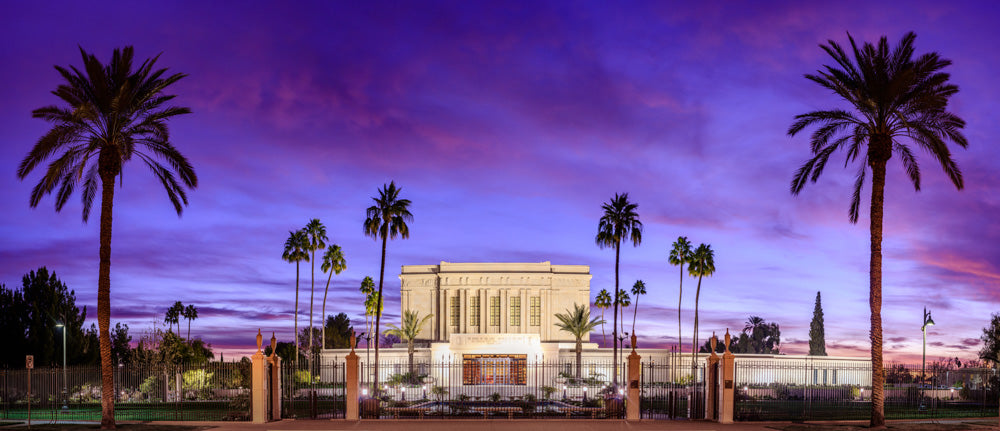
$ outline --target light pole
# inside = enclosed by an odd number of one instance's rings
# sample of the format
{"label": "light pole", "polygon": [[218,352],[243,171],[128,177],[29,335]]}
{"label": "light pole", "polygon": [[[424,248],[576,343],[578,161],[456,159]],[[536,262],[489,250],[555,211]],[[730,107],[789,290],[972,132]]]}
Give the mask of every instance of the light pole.
{"label": "light pole", "polygon": [[925,371],[926,355],[926,330],[927,326],[933,326],[934,322],[931,317],[931,313],[925,307],[923,314],[923,324],[921,328],[923,339],[922,365],[921,382],[921,407],[923,403],[924,385],[926,381]]}
{"label": "light pole", "polygon": [[68,392],[67,390],[66,367],[66,335],[67,329],[65,325],[60,323],[55,326],[61,328],[62,328],[63,342],[63,346],[62,350],[63,356],[63,402],[62,410],[68,410],[67,397]]}

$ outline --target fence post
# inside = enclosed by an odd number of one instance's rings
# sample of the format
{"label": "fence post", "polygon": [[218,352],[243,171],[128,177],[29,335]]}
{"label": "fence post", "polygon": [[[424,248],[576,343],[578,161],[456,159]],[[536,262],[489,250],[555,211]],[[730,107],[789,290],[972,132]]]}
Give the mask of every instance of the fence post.
{"label": "fence post", "polygon": [[256,338],[257,350],[251,357],[252,368],[251,401],[251,413],[252,423],[259,424],[266,423],[266,414],[267,416],[266,403],[267,395],[265,392],[265,371],[264,356],[261,349],[262,343],[262,336],[259,329]]}
{"label": "fence post", "polygon": [[345,420],[359,420],[359,356],[354,352],[355,338],[353,331],[350,338],[351,352],[345,358]]}
{"label": "fence post", "polygon": [[722,371],[724,384],[722,390],[722,397],[720,405],[720,423],[726,424],[733,423],[734,411],[735,406],[734,402],[735,388],[734,386],[735,356],[729,349],[731,337],[727,327],[727,331],[724,337],[725,351],[722,357]]}
{"label": "fence post", "polygon": [[706,372],[706,384],[707,392],[706,397],[705,412],[706,416],[712,420],[720,420],[715,413],[716,411],[718,399],[719,378],[717,370],[717,365],[720,359],[716,352],[718,339],[713,331],[713,335],[710,339],[710,355],[707,359]]}
{"label": "fence post", "polygon": [[626,420],[631,421],[636,421],[640,419],[640,387],[639,380],[641,372],[640,363],[641,356],[637,354],[635,350],[637,338],[634,334],[631,337],[632,352],[628,357],[628,382],[626,412]]}
{"label": "fence post", "polygon": [[272,420],[282,420],[281,409],[281,391],[282,387],[281,376],[281,358],[276,353],[276,337],[272,332],[271,345],[272,353],[268,359],[271,364],[271,371],[270,382],[272,382],[269,388],[270,392],[269,396],[271,415]]}

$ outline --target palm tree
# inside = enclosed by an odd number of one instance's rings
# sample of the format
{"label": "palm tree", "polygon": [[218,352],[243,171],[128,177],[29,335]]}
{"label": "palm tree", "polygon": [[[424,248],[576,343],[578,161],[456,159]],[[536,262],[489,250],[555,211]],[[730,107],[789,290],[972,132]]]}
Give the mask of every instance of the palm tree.
{"label": "palm tree", "polygon": [[612,301],[611,297],[609,293],[606,289],[602,289],[597,296],[594,305],[601,310],[602,330],[602,342],[606,342],[606,335],[604,329],[604,310],[612,306]]}
{"label": "palm tree", "polygon": [[713,275],[715,271],[714,258],[714,252],[709,245],[704,244],[700,244],[692,254],[688,264],[689,276],[698,277],[698,282],[696,290],[696,298],[694,320],[694,330],[692,350],[692,360],[691,364],[692,368],[696,368],[696,359],[698,348],[698,329],[699,325],[698,316],[698,306],[700,298],[700,292],[701,282],[703,277]]}
{"label": "palm tree", "polygon": [[[384,272],[387,240],[399,236],[403,239],[409,238],[409,230],[407,222],[412,222],[413,217],[408,208],[411,203],[408,199],[398,198],[402,188],[397,188],[393,181],[388,185],[383,185],[378,197],[373,197],[374,204],[366,209],[366,219],[363,226],[363,230],[366,236],[382,240],[382,250],[378,291],[375,302],[376,306],[375,325],[374,335],[377,341],[380,332],[380,322],[383,300],[383,290]],[[377,342],[375,347],[374,380],[374,387],[378,388],[379,346]]]}
{"label": "palm tree", "polygon": [[375,299],[376,291],[374,282],[370,276],[365,276],[359,289],[365,296],[365,300],[364,304],[365,308],[365,320],[366,318],[365,326],[367,334],[371,334],[371,330],[370,317],[374,316],[376,312],[375,307]]}
{"label": "palm tree", "polygon": [[[323,256],[323,262],[321,266],[321,271],[329,273],[324,294],[321,312],[321,319],[326,319],[325,308],[330,283],[334,273],[339,274],[347,268],[346,261],[343,255],[343,251],[339,245],[330,244]],[[324,325],[321,331],[323,347],[325,350],[325,330],[327,325]]]}
{"label": "palm tree", "polygon": [[569,333],[575,337],[576,345],[576,378],[581,377],[582,347],[582,341],[583,337],[588,335],[596,326],[604,323],[604,319],[595,317],[591,319],[588,307],[574,303],[574,309],[571,311],[567,309],[565,313],[558,313],[554,316],[560,321],[555,324],[562,330]]}
{"label": "palm tree", "polygon": [[188,328],[187,337],[190,341],[190,329],[191,321],[198,318],[198,311],[196,307],[192,304],[185,307],[182,313],[183,317],[188,320]]}
{"label": "palm tree", "polygon": [[[602,204],[603,216],[600,218],[598,232],[594,240],[600,248],[615,247],[615,298],[619,298],[619,274],[620,250],[622,241],[630,240],[636,248],[641,242],[642,224],[636,211],[637,204],[629,202],[627,193],[617,194],[607,203]],[[617,351],[618,347],[617,334],[618,310],[617,305],[614,309],[613,328],[613,369],[617,370]],[[613,375],[613,386],[617,388],[617,371]]]}
{"label": "palm tree", "polygon": [[36,207],[43,196],[51,193],[59,185],[55,206],[57,212],[61,210],[77,186],[82,184],[82,218],[86,223],[99,188],[101,197],[98,297],[97,301],[102,383],[102,428],[114,429],[114,389],[110,331],[110,285],[112,218],[115,185],[126,162],[137,159],[149,168],[163,186],[177,214],[181,215],[188,202],[185,187],[195,189],[198,181],[194,170],[186,158],[170,143],[167,121],[176,116],[191,113],[189,108],[166,105],[176,96],[163,93],[170,86],[187,75],[181,74],[166,75],[167,69],[153,69],[159,56],[145,60],[133,70],[134,48],[128,46],[121,50],[114,49],[110,63],[104,65],[93,55],[80,48],[84,68],[54,66],[65,81],[52,93],[66,103],[65,107],[51,105],[34,110],[31,115],[54,124],[35,144],[19,165],[17,175],[22,181],[43,161],[61,152],[48,166],[43,176],[33,189],[29,201],[32,208]]}
{"label": "palm tree", "polygon": [[414,370],[413,366],[414,342],[424,324],[433,317],[433,313],[421,318],[419,316],[419,312],[406,310],[401,317],[401,326],[397,327],[391,323],[385,333],[391,335],[395,335],[407,343],[408,353],[408,369],[412,376]]}
{"label": "palm tree", "polygon": [[635,298],[636,301],[633,312],[632,335],[636,334],[634,329],[637,312],[639,296],[647,294],[644,282],[641,280],[637,280],[630,291]]}
{"label": "palm tree", "polygon": [[[620,290],[618,293],[618,298],[616,302],[622,316],[622,318],[620,321],[620,330],[619,334],[624,334],[624,314],[625,310],[631,303],[631,299],[627,290]],[[619,347],[624,348],[623,345]]]}
{"label": "palm tree", "polygon": [[895,49],[891,49],[884,35],[876,46],[866,42],[860,48],[849,34],[852,58],[839,44],[831,40],[820,47],[837,62],[835,66],[826,66],[815,74],[805,74],[806,78],[831,91],[850,104],[851,109],[820,110],[798,115],[787,133],[792,137],[810,126],[818,127],[809,139],[813,156],[796,172],[791,184],[791,192],[796,196],[808,181],[817,181],[831,154],[841,148],[847,152],[845,164],[861,158],[848,216],[852,223],[857,223],[863,185],[870,168],[872,180],[870,207],[870,294],[873,386],[871,427],[884,426],[884,380],[882,349],[881,307],[882,297],[882,235],[884,194],[887,163],[893,154],[897,155],[915,189],[920,190],[920,171],[910,144],[923,148],[939,163],[953,184],[960,190],[964,187],[962,175],[947,145],[949,141],[965,149],[969,143],[961,131],[965,126],[965,121],[947,110],[949,98],[959,91],[956,85],[948,83],[949,75],[941,71],[952,63],[933,51],[913,59],[915,34],[911,32],[904,35]]}
{"label": "palm tree", "polygon": [[309,255],[306,250],[308,246],[308,238],[303,230],[289,231],[289,236],[285,243],[282,258],[287,262],[296,264],[296,293],[295,298],[294,329],[294,338],[295,354],[294,363],[298,364],[298,356],[299,346],[298,339],[299,335],[297,327],[298,309],[300,261],[309,261]]}
{"label": "palm tree", "polygon": [[319,219],[311,219],[303,229],[307,239],[306,247],[306,251],[310,253],[311,271],[311,286],[310,303],[309,326],[309,351],[311,356],[313,350],[313,322],[315,283],[315,265],[316,261],[315,256],[316,251],[325,248],[328,239],[325,226],[321,223]]}
{"label": "palm tree", "polygon": [[181,314],[184,309],[183,305],[180,301],[176,301],[167,311],[165,317],[165,321],[168,325],[168,331],[172,331],[173,324],[178,324],[178,333],[179,331],[179,319]]}
{"label": "palm tree", "polygon": [[678,310],[678,343],[677,341],[678,351],[683,345],[681,327],[682,290],[684,270],[684,265],[689,262],[692,252],[692,246],[685,236],[680,236],[672,245],[672,249],[669,255],[669,264],[679,266],[680,270]]}

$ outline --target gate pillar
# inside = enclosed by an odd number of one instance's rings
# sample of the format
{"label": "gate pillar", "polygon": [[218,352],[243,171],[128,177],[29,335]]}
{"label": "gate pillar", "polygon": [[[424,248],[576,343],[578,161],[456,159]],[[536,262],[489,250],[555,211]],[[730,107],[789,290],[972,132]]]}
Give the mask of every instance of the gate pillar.
{"label": "gate pillar", "polygon": [[346,403],[345,410],[345,420],[359,420],[359,356],[354,352],[355,340],[355,336],[353,330],[350,338],[351,352],[345,358],[345,398]]}
{"label": "gate pillar", "polygon": [[729,349],[730,341],[731,337],[727,328],[725,336],[725,351],[722,357],[722,375],[723,383],[721,400],[719,408],[720,416],[719,422],[725,424],[733,423],[734,410],[735,390],[734,384],[735,356]]}
{"label": "gate pillar", "polygon": [[641,356],[636,353],[635,349],[637,338],[634,334],[631,337],[632,352],[628,357],[628,382],[626,412],[626,420],[631,421],[638,421],[640,418],[640,384],[641,364],[640,362]]}
{"label": "gate pillar", "polygon": [[262,336],[259,329],[256,338],[257,350],[251,357],[252,368],[251,373],[252,380],[251,387],[251,423],[260,424],[266,423],[267,419],[267,396],[265,388],[265,358],[261,349],[262,343]]}

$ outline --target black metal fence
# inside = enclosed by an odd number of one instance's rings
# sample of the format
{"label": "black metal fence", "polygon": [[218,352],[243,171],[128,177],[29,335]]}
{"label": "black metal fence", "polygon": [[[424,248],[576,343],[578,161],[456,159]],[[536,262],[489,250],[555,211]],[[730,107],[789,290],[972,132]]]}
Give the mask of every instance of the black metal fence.
{"label": "black metal fence", "polygon": [[[735,404],[734,419],[740,421],[771,420],[866,420],[870,418],[872,388],[870,363],[855,361],[816,360],[796,361],[770,360],[738,360],[735,369]],[[995,369],[976,369],[927,370],[921,378],[921,367],[893,364],[885,367],[884,410],[887,419],[976,417],[996,416],[998,412],[998,376]]]}
{"label": "black metal fence", "polygon": [[344,418],[346,406],[345,399],[345,365],[342,361],[323,364],[317,363],[311,367],[301,364],[298,368],[291,362],[282,364],[281,372],[282,410],[282,418],[302,418],[321,419]]}
{"label": "black metal fence", "polygon": [[640,364],[642,368],[640,386],[640,416],[644,419],[701,419],[706,418],[706,370],[704,364],[698,364],[695,368],[680,366],[673,366],[668,363],[649,362]]}
{"label": "black metal fence", "polygon": [[[158,420],[181,421],[239,421],[250,420],[250,362],[214,363],[199,365],[159,366],[122,365],[114,368],[115,402],[115,420],[153,421]],[[30,395],[29,396],[29,370],[0,370],[0,415],[3,419],[24,420],[28,418],[29,406],[32,420],[56,422],[61,421],[99,421],[101,417],[101,372],[99,366],[76,366],[65,368],[37,368],[30,371]]]}
{"label": "black metal fence", "polygon": [[[584,362],[578,368],[575,363],[550,363],[529,361],[516,355],[469,355],[461,360],[435,363],[381,362],[378,373],[380,377],[376,388],[374,378],[374,367],[362,362],[360,370],[362,418],[510,418],[624,418],[624,396],[612,387],[611,373],[614,368],[610,362],[590,363]],[[619,382],[624,389],[625,365],[619,364]]]}

